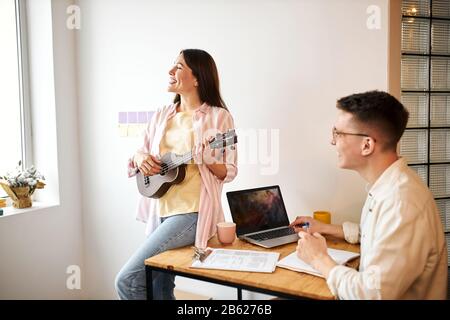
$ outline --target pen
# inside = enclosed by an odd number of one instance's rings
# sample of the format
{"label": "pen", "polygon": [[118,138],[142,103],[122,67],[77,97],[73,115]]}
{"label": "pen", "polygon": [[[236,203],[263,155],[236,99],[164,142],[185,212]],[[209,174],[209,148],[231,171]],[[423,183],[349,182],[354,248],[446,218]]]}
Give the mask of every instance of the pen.
{"label": "pen", "polygon": [[300,224],[295,225],[295,226],[300,228],[300,227],[306,230],[308,230],[309,226],[310,226],[309,222],[304,222],[306,223]]}

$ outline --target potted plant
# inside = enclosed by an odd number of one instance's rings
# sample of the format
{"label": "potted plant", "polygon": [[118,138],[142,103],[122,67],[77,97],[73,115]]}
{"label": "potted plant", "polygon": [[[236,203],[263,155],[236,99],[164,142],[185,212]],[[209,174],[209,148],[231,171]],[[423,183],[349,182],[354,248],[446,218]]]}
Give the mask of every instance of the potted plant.
{"label": "potted plant", "polygon": [[31,196],[36,189],[42,189],[45,185],[45,183],[41,181],[46,179],[32,166],[26,170],[22,170],[21,162],[20,160],[14,172],[9,172],[4,176],[0,180],[0,184],[12,200],[13,202],[13,207],[18,208],[25,208],[32,207]]}

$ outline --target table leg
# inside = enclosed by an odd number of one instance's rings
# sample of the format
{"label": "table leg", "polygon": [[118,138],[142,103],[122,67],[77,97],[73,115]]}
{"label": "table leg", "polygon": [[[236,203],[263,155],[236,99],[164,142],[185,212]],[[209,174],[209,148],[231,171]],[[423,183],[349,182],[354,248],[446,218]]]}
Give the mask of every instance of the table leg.
{"label": "table leg", "polygon": [[152,270],[149,266],[145,266],[146,274],[146,284],[147,296],[147,300],[153,300],[153,283],[152,274]]}
{"label": "table leg", "polygon": [[241,288],[237,288],[237,300],[242,300],[242,290]]}

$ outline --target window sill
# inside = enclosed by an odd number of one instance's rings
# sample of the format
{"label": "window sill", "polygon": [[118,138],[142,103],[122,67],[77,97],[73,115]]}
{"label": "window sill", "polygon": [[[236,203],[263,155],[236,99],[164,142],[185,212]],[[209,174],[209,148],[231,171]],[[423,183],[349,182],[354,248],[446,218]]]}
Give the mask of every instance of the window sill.
{"label": "window sill", "polygon": [[33,201],[32,206],[32,207],[20,209],[15,208],[11,206],[6,207],[2,208],[3,210],[3,214],[0,218],[0,219],[3,218],[19,214],[32,212],[41,210],[46,209],[57,206],[58,204],[47,203],[35,201]]}

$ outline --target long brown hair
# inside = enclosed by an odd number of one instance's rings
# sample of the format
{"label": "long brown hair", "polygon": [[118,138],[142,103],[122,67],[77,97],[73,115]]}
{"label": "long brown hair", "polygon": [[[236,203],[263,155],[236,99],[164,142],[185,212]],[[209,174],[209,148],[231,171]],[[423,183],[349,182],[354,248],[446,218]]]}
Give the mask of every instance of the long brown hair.
{"label": "long brown hair", "polygon": [[[224,108],[224,109],[228,110],[220,94],[219,78],[216,65],[210,54],[203,50],[197,49],[185,49],[180,52],[183,56],[186,63],[192,71],[198,82],[198,91],[200,100],[211,106]],[[174,101],[174,103],[180,102],[180,95],[176,94]]]}

